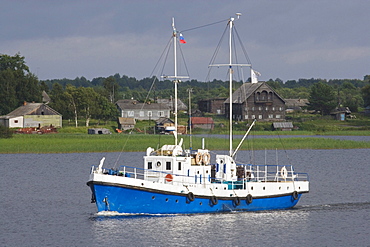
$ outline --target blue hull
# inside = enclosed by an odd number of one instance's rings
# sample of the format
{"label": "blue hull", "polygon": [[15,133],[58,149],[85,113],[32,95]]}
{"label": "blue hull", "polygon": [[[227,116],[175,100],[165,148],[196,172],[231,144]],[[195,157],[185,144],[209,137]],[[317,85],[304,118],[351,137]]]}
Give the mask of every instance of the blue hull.
{"label": "blue hull", "polygon": [[218,198],[216,204],[208,197],[201,197],[195,196],[194,200],[190,201],[188,197],[184,194],[168,194],[150,191],[107,185],[96,184],[90,183],[89,185],[93,194],[93,198],[96,203],[99,212],[104,211],[115,211],[120,213],[139,214],[182,214],[205,213],[225,212],[236,211],[248,211],[271,210],[287,209],[296,205],[300,198],[301,194],[298,194],[298,198],[295,200],[291,194],[274,197],[254,198],[251,203],[247,203],[246,198],[242,198],[236,202],[229,198]]}

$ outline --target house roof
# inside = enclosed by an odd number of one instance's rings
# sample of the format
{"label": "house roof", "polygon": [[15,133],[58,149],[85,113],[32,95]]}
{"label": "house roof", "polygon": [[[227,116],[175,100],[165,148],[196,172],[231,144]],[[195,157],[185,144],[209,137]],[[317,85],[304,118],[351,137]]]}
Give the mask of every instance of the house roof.
{"label": "house roof", "polygon": [[192,124],[213,124],[214,122],[212,118],[210,117],[191,117],[191,120]]}
{"label": "house roof", "polygon": [[[171,109],[175,108],[174,107],[174,100],[172,99],[157,99],[157,103],[165,104]],[[177,99],[177,104],[178,110],[187,110],[187,105],[183,103],[180,99]]]}
{"label": "house roof", "polygon": [[338,107],[336,108],[330,112],[331,115],[341,113],[351,114],[351,112],[349,108],[347,107]]}
{"label": "house roof", "polygon": [[135,100],[118,100],[116,103],[116,104],[119,108],[123,110],[127,109],[134,110],[139,110],[143,109],[148,110],[167,110],[171,109],[165,104],[157,103],[140,103]]}
{"label": "house roof", "polygon": [[172,124],[175,122],[169,118],[162,117],[160,118],[156,121],[157,126],[158,125],[161,125],[162,123],[162,125],[166,123],[170,123]]}
{"label": "house roof", "polygon": [[25,104],[19,107],[13,111],[6,115],[0,117],[3,118],[9,118],[22,116],[26,115],[30,115],[42,106],[43,106],[56,115],[62,115],[56,111],[45,104],[43,103],[29,103],[25,102]]}
{"label": "house roof", "polygon": [[308,106],[309,102],[308,99],[285,99],[286,105],[288,107],[301,107]]}
{"label": "house roof", "polygon": [[119,124],[124,125],[135,125],[136,123],[135,119],[133,118],[129,118],[119,117],[118,120]]}
{"label": "house roof", "polygon": [[[242,103],[246,101],[252,94],[260,88],[260,87],[265,86],[267,87],[277,95],[281,100],[285,102],[285,100],[276,93],[267,83],[263,82],[259,82],[257,83],[243,83],[241,87],[240,87],[234,92],[232,96],[233,100],[233,104],[238,103]],[[229,104],[229,98],[227,98],[225,102],[223,102]]]}

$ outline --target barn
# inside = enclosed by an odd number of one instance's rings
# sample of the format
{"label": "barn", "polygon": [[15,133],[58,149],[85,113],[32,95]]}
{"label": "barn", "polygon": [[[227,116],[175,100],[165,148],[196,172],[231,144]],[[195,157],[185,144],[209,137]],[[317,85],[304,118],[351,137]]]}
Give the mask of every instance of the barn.
{"label": "barn", "polygon": [[24,104],[8,114],[0,117],[0,125],[10,128],[16,128],[39,127],[51,126],[58,127],[62,127],[62,115],[47,105],[43,103],[32,103],[24,102]]}

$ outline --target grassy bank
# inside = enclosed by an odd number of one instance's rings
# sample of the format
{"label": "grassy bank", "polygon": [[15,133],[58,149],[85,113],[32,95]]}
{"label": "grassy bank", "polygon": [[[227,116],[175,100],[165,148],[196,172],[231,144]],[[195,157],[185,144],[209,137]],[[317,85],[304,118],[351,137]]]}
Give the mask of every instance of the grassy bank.
{"label": "grassy bank", "polygon": [[[152,135],[134,134],[130,135],[124,134],[100,135],[92,135],[76,133],[59,133],[57,134],[33,135],[26,135],[18,134],[9,139],[0,139],[0,153],[62,153],[85,152],[101,152],[140,151],[144,152],[148,146],[157,148],[164,144],[173,144],[173,136],[163,135]],[[261,138],[263,139],[254,138],[248,139],[240,149],[252,149],[256,150],[271,149],[340,149],[365,148],[370,148],[370,142],[363,142],[340,140],[336,140],[328,138],[318,138],[309,137],[305,138]],[[228,150],[228,139],[210,137],[206,139],[206,148],[213,150]],[[194,149],[201,148],[201,137],[193,137],[192,143]],[[189,137],[184,135],[184,146],[189,148]],[[239,140],[234,140],[234,148],[238,144]]]}

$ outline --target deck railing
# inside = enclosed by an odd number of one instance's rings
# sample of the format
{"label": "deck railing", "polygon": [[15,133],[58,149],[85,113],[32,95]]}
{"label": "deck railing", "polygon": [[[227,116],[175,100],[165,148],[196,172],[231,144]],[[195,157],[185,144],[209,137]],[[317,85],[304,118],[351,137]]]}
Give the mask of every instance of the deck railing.
{"label": "deck railing", "polygon": [[[190,176],[146,169],[127,166],[120,166],[119,169],[114,169],[102,168],[102,173],[104,174],[128,177],[132,178],[159,182],[160,181],[168,183],[177,183],[200,184],[209,184],[211,183],[228,184],[229,189],[244,189],[246,182],[276,182],[299,181],[309,181],[309,177],[307,173],[295,173],[292,166],[274,165],[253,165],[249,164],[245,165],[237,164],[244,168],[244,176],[234,181],[224,181],[223,179],[219,178],[195,176]],[[93,165],[90,172],[92,173],[97,169]],[[171,174],[173,179],[166,178],[167,174]]]}

